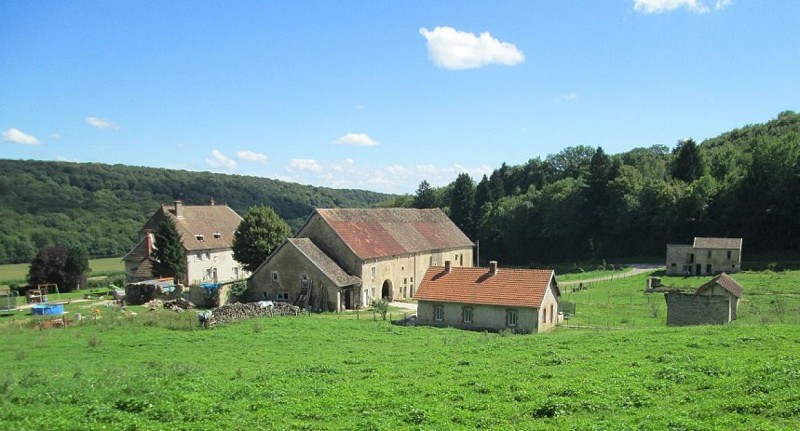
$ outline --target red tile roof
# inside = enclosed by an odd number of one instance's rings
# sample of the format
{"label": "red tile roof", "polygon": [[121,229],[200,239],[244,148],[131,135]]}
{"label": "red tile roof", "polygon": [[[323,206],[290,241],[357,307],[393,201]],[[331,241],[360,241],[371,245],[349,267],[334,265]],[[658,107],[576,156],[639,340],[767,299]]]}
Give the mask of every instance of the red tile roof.
{"label": "red tile roof", "polygon": [[[514,269],[498,268],[497,273],[491,276],[488,268],[472,267],[451,267],[450,273],[446,273],[444,267],[429,267],[414,297],[415,299],[428,301],[520,307],[540,307],[551,280],[555,282],[554,270],[528,269]],[[556,294],[559,294],[556,286]]]}
{"label": "red tile roof", "polygon": [[385,208],[387,209],[317,209],[316,211],[322,218],[360,259],[364,259],[438,250],[472,247],[472,243],[466,235],[439,209]]}
{"label": "red tile roof", "polygon": [[738,298],[742,298],[743,287],[732,278],[723,272],[713,278],[708,282],[699,287],[694,294],[699,294],[711,288],[716,285],[718,285]]}

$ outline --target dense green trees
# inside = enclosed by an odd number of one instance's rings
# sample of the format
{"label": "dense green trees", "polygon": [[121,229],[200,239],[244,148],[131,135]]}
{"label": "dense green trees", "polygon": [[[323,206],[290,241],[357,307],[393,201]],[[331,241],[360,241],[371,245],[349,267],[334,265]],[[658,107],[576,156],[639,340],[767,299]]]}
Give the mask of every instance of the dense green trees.
{"label": "dense green trees", "polygon": [[291,229],[272,208],[263,206],[253,206],[247,213],[234,234],[233,243],[233,251],[234,257],[247,271],[254,272],[258,267],[291,233]]}
{"label": "dense green trees", "polygon": [[159,225],[158,229],[155,233],[154,250],[155,259],[153,263],[152,272],[153,276],[158,278],[165,277],[172,277],[178,282],[184,280],[187,273],[187,269],[186,252],[183,246],[181,236],[174,223],[170,218],[165,218]]}
{"label": "dense green trees", "polygon": [[269,205],[295,229],[299,228],[315,207],[369,207],[387,199],[388,195],[360,190],[339,190],[295,184],[263,178],[117,165],[83,163],[0,160],[0,263],[30,262],[40,248],[61,245],[71,247],[80,245],[93,257],[123,256],[136,244],[142,225],[160,204],[180,198],[188,205],[207,204],[212,196],[217,203],[226,203],[241,215],[253,205]]}
{"label": "dense green trees", "polygon": [[[568,259],[597,259],[648,255],[662,257],[666,243],[690,243],[693,236],[718,236],[743,237],[748,252],[761,250],[776,251],[800,249],[800,114],[785,112],[769,123],[744,127],[697,144],[692,139],[680,141],[672,152],[662,144],[610,156],[602,149],[583,146],[568,148],[543,160],[537,158],[517,166],[503,165],[473,188],[475,203],[472,220],[464,218],[462,208],[469,205],[467,175],[463,174],[443,190],[449,190],[451,199],[439,206],[449,207],[451,218],[474,240],[480,241],[482,262],[492,259],[522,265],[562,261]],[[440,190],[433,190],[430,195],[443,194]]]}
{"label": "dense green trees", "polygon": [[28,283],[32,286],[43,284],[56,284],[61,292],[68,292],[78,289],[85,284],[88,272],[90,271],[87,253],[81,247],[69,248],[61,246],[41,248],[31,263],[27,279]]}

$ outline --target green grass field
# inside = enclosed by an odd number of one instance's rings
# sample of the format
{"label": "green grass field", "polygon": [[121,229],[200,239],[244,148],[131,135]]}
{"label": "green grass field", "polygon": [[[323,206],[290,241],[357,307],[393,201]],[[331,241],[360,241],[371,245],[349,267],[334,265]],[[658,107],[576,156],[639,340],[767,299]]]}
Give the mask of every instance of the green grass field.
{"label": "green grass field", "polygon": [[[0,318],[0,361],[11,365],[0,377],[0,429],[134,429],[138,430],[295,429],[323,430],[470,429],[547,430],[566,429],[671,430],[790,430],[800,428],[800,328],[798,303],[789,303],[784,324],[767,308],[744,312],[754,303],[760,306],[778,298],[791,299],[800,271],[770,273],[744,273],[733,276],[746,287],[741,319],[727,326],[665,328],[662,314],[654,317],[650,303],[664,304],[663,294],[643,294],[645,275],[596,284],[588,290],[565,295],[578,304],[577,315],[570,322],[594,329],[560,328],[549,334],[523,336],[420,327],[394,326],[362,312],[358,321],[353,313],[258,319],[204,330],[197,327],[196,313],[147,312],[137,307],[138,316],[125,315],[117,309],[70,303],[69,313],[84,312],[83,323],[64,329],[34,329],[35,320],[21,316]],[[677,279],[693,288],[708,279]],[[91,307],[99,309],[99,319],[85,318],[94,314]]]}

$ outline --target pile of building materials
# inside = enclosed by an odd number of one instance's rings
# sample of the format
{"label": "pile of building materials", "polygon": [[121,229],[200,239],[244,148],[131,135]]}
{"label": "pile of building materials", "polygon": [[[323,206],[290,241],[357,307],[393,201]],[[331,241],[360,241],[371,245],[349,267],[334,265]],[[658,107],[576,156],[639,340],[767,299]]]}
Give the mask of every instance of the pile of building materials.
{"label": "pile of building materials", "polygon": [[224,305],[213,309],[200,312],[198,316],[201,326],[210,327],[217,323],[222,324],[254,317],[293,316],[298,316],[302,312],[301,308],[287,303],[266,301],[251,303],[236,303]]}

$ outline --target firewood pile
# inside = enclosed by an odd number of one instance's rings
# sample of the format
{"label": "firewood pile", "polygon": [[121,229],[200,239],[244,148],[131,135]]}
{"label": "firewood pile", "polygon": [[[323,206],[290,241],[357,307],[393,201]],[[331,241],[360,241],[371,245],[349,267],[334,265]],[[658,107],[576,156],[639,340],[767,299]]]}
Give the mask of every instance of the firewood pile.
{"label": "firewood pile", "polygon": [[201,326],[210,327],[217,323],[222,324],[254,317],[293,316],[298,316],[302,312],[301,308],[287,303],[274,303],[270,301],[263,301],[254,303],[234,303],[221,306],[199,314],[199,318]]}
{"label": "firewood pile", "polygon": [[192,302],[182,298],[178,298],[173,300],[163,301],[158,299],[154,299],[144,304],[146,306],[150,308],[150,311],[153,311],[159,308],[163,308],[171,310],[178,312],[182,312],[183,310],[196,308]]}

